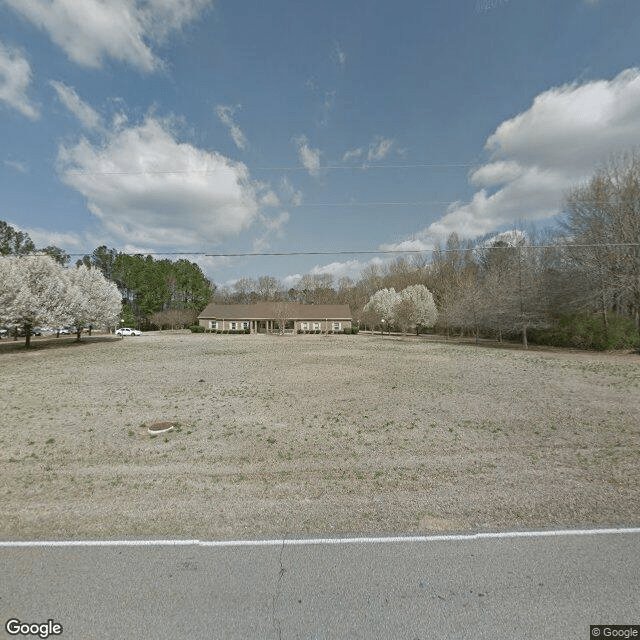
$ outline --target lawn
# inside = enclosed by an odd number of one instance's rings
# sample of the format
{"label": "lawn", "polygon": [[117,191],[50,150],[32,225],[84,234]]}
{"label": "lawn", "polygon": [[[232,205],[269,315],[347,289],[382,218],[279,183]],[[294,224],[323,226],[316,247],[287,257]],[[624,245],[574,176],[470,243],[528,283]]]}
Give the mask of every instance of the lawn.
{"label": "lawn", "polygon": [[[0,463],[2,470],[0,539],[35,539],[172,537],[213,539],[308,535],[404,533],[640,523],[640,357],[634,355],[508,350],[409,338],[370,336],[233,336],[164,332],[120,339],[87,340],[47,349],[50,341],[37,341],[31,351],[0,347]],[[167,434],[149,435],[148,426],[167,420],[178,426]]]}

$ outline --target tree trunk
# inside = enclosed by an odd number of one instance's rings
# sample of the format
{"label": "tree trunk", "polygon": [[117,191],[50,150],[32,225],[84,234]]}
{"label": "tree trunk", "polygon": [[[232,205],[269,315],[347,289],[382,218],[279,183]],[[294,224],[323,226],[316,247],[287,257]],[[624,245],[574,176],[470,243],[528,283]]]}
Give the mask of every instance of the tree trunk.
{"label": "tree trunk", "polygon": [[524,349],[528,349],[527,331],[527,327],[525,323],[522,329],[522,342]]}

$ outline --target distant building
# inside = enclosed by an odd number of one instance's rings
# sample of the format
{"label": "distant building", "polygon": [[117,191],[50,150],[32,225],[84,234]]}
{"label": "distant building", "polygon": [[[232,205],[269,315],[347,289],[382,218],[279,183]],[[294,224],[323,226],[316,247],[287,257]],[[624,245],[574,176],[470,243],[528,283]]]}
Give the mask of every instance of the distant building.
{"label": "distant building", "polygon": [[277,302],[262,302],[255,304],[226,305],[211,303],[198,316],[199,324],[209,330],[236,330],[249,329],[251,333],[296,333],[299,331],[341,332],[346,328],[352,328],[352,318],[349,305],[306,305],[297,303]]}

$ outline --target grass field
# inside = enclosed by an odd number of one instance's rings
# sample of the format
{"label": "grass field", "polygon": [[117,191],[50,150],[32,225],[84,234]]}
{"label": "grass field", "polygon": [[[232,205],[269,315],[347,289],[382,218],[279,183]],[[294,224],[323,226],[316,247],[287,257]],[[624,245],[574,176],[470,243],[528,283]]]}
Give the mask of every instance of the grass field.
{"label": "grass field", "polygon": [[[631,355],[508,350],[376,336],[227,336],[166,332],[121,339],[84,340],[82,344],[47,349],[52,340],[36,342],[30,351],[0,346],[0,463],[1,539],[142,538],[146,537],[231,538],[340,533],[374,534],[613,524],[640,524],[640,357]],[[150,436],[147,426],[166,419],[179,425],[173,432]]]}

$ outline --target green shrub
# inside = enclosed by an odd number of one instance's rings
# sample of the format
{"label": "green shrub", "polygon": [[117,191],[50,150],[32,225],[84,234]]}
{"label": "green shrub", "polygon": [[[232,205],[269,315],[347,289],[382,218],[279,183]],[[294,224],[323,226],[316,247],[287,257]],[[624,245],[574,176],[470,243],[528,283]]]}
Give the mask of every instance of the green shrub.
{"label": "green shrub", "polygon": [[606,350],[632,348],[640,343],[640,335],[631,319],[613,314],[608,317],[609,325],[606,329],[602,314],[572,313],[560,315],[554,326],[546,329],[535,329],[530,331],[528,338],[531,343],[544,345],[591,350]]}
{"label": "green shrub", "polygon": [[189,328],[192,333],[202,333],[205,331],[205,327],[198,325],[193,325],[189,326]]}

